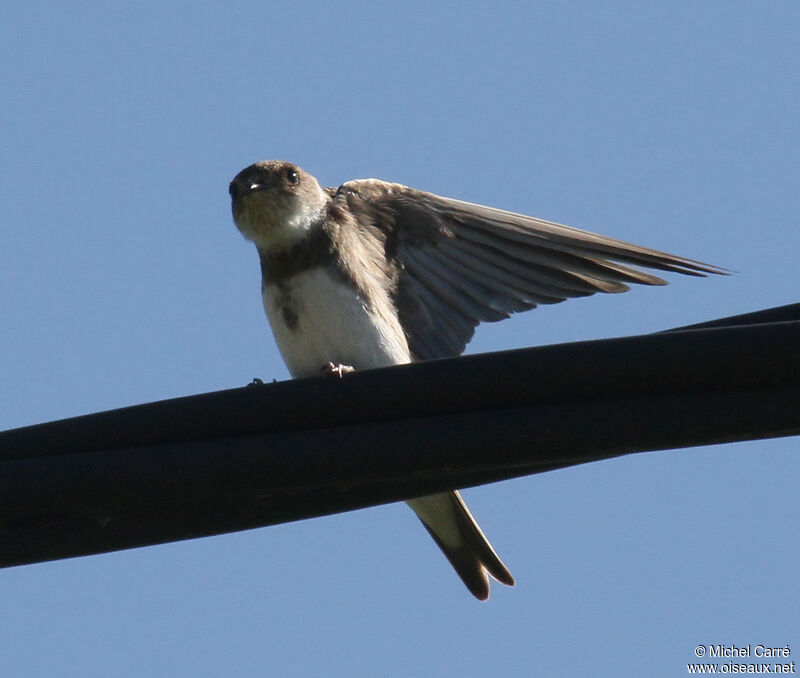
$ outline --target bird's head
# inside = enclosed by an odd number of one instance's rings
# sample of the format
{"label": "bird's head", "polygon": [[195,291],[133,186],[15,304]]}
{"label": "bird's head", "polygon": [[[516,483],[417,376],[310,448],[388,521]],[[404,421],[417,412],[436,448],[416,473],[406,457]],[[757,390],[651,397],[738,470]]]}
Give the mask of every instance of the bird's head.
{"label": "bird's head", "polygon": [[280,161],[261,161],[244,168],[230,183],[229,190],[231,196],[233,217],[237,227],[243,235],[261,249],[270,250],[280,250],[291,246],[304,238],[319,220],[325,208],[328,198],[314,177],[292,163]]}

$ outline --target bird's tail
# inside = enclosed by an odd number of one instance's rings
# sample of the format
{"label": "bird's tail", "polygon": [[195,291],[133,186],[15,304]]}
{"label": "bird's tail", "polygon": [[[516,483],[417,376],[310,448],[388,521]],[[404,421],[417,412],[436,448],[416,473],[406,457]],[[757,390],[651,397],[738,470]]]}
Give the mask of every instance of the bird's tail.
{"label": "bird's tail", "polygon": [[487,573],[500,582],[510,586],[514,586],[514,579],[509,571],[499,558],[468,509],[463,499],[457,491],[452,491],[411,500],[407,502],[417,515],[472,594],[482,601],[489,597],[489,584]]}

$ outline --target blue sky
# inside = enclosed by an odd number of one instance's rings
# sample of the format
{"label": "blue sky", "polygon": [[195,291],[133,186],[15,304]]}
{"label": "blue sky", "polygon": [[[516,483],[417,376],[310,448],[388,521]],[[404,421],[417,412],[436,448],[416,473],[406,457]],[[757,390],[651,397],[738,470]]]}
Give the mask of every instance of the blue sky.
{"label": "blue sky", "polygon": [[[287,379],[260,306],[258,257],[232,225],[226,186],[237,171],[257,159],[293,160],[329,186],[368,175],[566,223],[734,269],[727,279],[671,279],[668,287],[573,301],[479,328],[470,352],[642,333],[800,300],[798,245],[800,117],[800,4],[709,1],[657,3],[349,3],[323,8],[314,3],[33,3],[5,2],[0,7],[0,84],[4,100],[0,138],[0,429],[246,384],[252,377]],[[0,662],[4,676],[430,675],[683,675],[698,643],[788,645],[799,654],[798,438],[632,456],[467,491],[470,506],[519,583],[512,590],[497,585],[486,605],[472,599],[407,507],[395,505],[231,535],[0,571]]]}

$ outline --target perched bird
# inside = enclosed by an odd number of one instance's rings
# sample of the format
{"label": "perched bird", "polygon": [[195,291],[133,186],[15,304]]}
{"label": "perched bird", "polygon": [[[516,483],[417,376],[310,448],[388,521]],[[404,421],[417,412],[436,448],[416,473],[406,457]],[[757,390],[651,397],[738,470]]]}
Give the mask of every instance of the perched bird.
{"label": "perched bird", "polygon": [[[479,322],[501,320],[516,312],[598,292],[617,293],[628,290],[627,282],[663,286],[664,280],[631,267],[627,264],[691,275],[724,272],[716,267],[543,220],[431,194],[401,185],[373,179],[350,181],[337,188],[322,188],[314,177],[288,161],[263,161],[243,169],[229,185],[234,222],[245,238],[254,243],[260,256],[263,304],[282,356],[293,378],[337,373],[461,355]],[[511,586],[514,578],[495,552],[456,490],[407,501],[471,592],[482,601],[489,597],[488,575]]]}

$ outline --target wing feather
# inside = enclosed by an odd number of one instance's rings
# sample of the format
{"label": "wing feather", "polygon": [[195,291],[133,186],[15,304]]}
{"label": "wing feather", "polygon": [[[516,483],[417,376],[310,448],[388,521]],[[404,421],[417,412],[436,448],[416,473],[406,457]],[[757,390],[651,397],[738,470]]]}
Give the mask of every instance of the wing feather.
{"label": "wing feather", "polygon": [[350,210],[359,225],[382,242],[395,292],[394,297],[413,354],[423,360],[461,354],[479,322],[501,320],[517,312],[599,292],[617,293],[629,290],[628,284],[665,285],[662,279],[627,265],[690,275],[726,274],[721,268],[548,221],[414,190],[402,185],[371,179],[348,182],[337,189],[326,189],[337,204]]}
{"label": "wing feather", "polygon": [[489,306],[488,301],[482,294],[478,284],[472,280],[460,281],[453,276],[449,269],[439,266],[423,249],[410,248],[404,252],[404,257],[407,263],[407,267],[411,267],[417,277],[427,288],[460,313],[468,318],[473,318],[478,321],[485,320],[495,321],[507,318],[510,314],[494,310]]}
{"label": "wing feather", "polygon": [[460,250],[479,260],[484,261],[493,268],[526,281],[538,292],[544,295],[563,299],[568,297],[589,295],[599,292],[610,292],[627,291],[627,286],[611,280],[601,280],[580,272],[557,269],[553,263],[549,266],[531,262],[504,252],[500,248],[502,244],[494,246],[483,246],[463,238],[454,238],[441,247]]}
{"label": "wing feather", "polygon": [[525,311],[534,308],[538,303],[548,303],[538,299],[534,299],[532,294],[509,284],[503,280],[502,270],[482,265],[480,261],[469,257],[463,258],[453,251],[445,252],[444,248],[429,248],[428,255],[441,267],[450,271],[459,279],[467,279],[480,280],[484,293],[488,298],[488,305],[493,308],[507,310],[512,313]]}
{"label": "wing feather", "polygon": [[427,314],[424,321],[412,323],[413,331],[408,333],[411,352],[420,359],[426,360],[450,356],[460,355],[473,335],[477,322],[455,312],[440,298],[426,288],[424,284],[411,277],[408,284],[416,298],[420,301]]}

